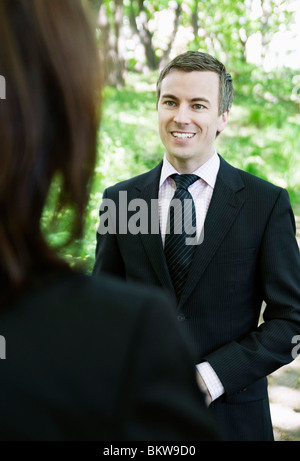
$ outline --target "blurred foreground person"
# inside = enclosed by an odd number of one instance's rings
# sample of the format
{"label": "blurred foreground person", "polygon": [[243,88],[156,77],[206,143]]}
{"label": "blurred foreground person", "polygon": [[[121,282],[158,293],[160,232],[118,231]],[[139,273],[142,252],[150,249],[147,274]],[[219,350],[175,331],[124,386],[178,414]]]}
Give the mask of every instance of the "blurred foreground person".
{"label": "blurred foreground person", "polygon": [[104,276],[96,280],[71,270],[50,248],[42,234],[40,221],[53,177],[59,177],[57,210],[72,209],[74,218],[69,232],[72,240],[82,235],[84,213],[89,195],[89,185],[95,159],[99,101],[96,95],[101,93],[98,68],[98,53],[91,29],[78,0],[0,0],[0,72],[6,79],[6,99],[0,101],[1,168],[0,175],[0,335],[6,346],[6,355],[0,363],[0,440],[216,440],[216,433],[196,383],[192,356],[178,330],[169,301],[160,292],[127,285]]}

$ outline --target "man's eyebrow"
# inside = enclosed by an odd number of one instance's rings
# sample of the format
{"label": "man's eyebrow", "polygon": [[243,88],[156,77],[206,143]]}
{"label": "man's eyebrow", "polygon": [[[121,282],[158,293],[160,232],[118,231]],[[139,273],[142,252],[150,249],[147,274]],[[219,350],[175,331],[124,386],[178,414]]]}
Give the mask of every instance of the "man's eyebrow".
{"label": "man's eyebrow", "polygon": [[195,97],[197,98],[193,98],[192,97],[191,102],[205,102],[209,104],[210,104],[210,100],[206,99],[208,98],[202,97]]}
{"label": "man's eyebrow", "polygon": [[163,99],[172,99],[178,101],[178,98],[175,96],[171,94],[164,94],[160,97]]}
{"label": "man's eyebrow", "polygon": [[[210,104],[210,102],[207,98],[200,96],[202,97],[196,97],[191,99],[190,101],[193,102],[204,102]],[[177,101],[180,99],[175,96],[176,95],[168,94],[164,94],[160,97],[163,99],[171,99],[175,101]]]}

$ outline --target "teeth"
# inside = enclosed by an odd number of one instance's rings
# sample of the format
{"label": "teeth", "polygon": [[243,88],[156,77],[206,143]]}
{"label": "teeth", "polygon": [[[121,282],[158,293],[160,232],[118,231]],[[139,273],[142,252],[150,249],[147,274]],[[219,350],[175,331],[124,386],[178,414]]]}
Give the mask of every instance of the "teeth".
{"label": "teeth", "polygon": [[184,139],[190,138],[194,136],[196,134],[192,133],[188,133],[176,132],[172,132],[172,135],[177,138]]}

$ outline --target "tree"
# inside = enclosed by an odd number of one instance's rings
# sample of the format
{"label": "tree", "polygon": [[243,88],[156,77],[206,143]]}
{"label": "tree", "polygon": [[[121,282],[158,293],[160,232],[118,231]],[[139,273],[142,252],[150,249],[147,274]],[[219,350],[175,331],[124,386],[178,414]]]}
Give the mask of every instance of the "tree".
{"label": "tree", "polygon": [[106,84],[119,88],[123,86],[125,81],[125,58],[123,50],[122,41],[124,41],[122,34],[123,2],[122,0],[116,0],[113,2],[103,1],[100,7],[98,19],[98,24],[100,40],[101,51],[104,79]]}
{"label": "tree", "polygon": [[[176,35],[180,21],[180,17],[182,12],[182,2],[173,1],[171,9],[167,0],[155,0],[151,1],[135,0],[130,0],[128,15],[132,33],[136,35],[144,48],[147,66],[152,70],[156,70],[167,62],[172,47],[172,43]],[[173,30],[170,36],[167,44],[161,44],[162,47],[158,49],[154,44],[155,30],[151,29],[151,24],[155,15],[161,11],[167,9],[171,12],[174,11],[174,15]]]}
{"label": "tree", "polygon": [[[180,27],[188,32],[193,38],[186,47],[196,50],[200,49],[214,55],[232,68],[238,67],[237,64],[247,62],[247,57],[249,39],[257,33],[261,39],[261,52],[263,60],[267,52],[271,39],[278,30],[284,26],[288,27],[292,13],[287,12],[291,0],[223,0],[187,0],[183,1],[167,0],[81,0],[85,3],[89,4],[96,18],[106,84],[119,87],[124,84],[128,62],[128,51],[126,47],[127,41],[131,43],[130,51],[134,53],[133,43],[139,43],[144,51],[144,58],[137,57],[140,61],[136,69],[145,69],[144,63],[149,70],[158,70],[167,63],[173,50],[174,42]],[[167,35],[158,29],[159,20],[162,16],[168,17],[171,28]]]}
{"label": "tree", "polygon": [[96,26],[98,30],[98,35],[103,76],[105,84],[119,88],[123,86],[125,81],[125,74],[126,70],[123,41],[124,43],[122,26],[123,22],[123,0],[116,0],[112,2],[107,0],[84,0],[90,7],[95,19]]}

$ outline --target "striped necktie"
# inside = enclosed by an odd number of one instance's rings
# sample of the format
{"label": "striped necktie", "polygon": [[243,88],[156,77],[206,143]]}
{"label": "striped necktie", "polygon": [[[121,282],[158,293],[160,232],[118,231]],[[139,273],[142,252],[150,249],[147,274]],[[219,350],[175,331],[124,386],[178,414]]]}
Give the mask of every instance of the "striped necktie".
{"label": "striped necktie", "polygon": [[198,175],[188,174],[175,174],[170,176],[176,182],[176,191],[170,203],[168,218],[168,223],[165,240],[165,254],[170,273],[178,301],[183,291],[195,249],[195,244],[189,244],[189,240],[196,237],[196,215],[194,202],[192,197],[188,190],[189,186],[199,179]]}

